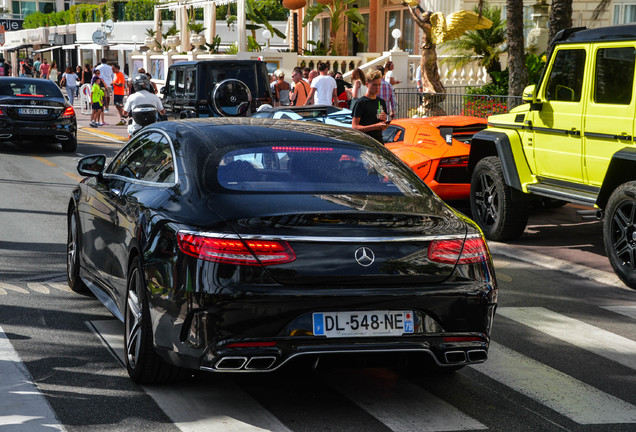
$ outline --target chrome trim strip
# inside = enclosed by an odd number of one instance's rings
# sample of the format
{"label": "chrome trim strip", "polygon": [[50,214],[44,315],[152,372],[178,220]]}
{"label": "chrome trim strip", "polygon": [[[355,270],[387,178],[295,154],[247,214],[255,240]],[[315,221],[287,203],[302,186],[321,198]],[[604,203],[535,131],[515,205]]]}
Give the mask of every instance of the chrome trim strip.
{"label": "chrome trim strip", "polygon": [[60,110],[64,108],[65,107],[59,107],[44,105],[0,105],[1,108],[31,108],[29,109],[36,108],[42,108],[54,110]]}
{"label": "chrome trim strip", "polygon": [[403,242],[445,240],[451,240],[477,238],[481,238],[481,234],[457,235],[440,235],[393,237],[329,237],[307,236],[271,235],[247,234],[236,234],[205,232],[201,232],[186,230],[180,230],[179,233],[195,235],[206,237],[220,238],[238,240],[267,240],[290,241],[343,243],[370,243],[393,242]]}

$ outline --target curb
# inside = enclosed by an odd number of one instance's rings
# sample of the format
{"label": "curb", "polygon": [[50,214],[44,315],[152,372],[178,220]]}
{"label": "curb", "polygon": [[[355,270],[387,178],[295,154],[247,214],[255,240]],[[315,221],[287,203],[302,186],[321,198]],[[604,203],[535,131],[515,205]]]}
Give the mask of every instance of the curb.
{"label": "curb", "polygon": [[489,241],[488,246],[492,254],[499,255],[515,259],[520,261],[530,263],[545,268],[562,272],[593,281],[606,285],[623,289],[633,292],[633,290],[627,286],[613,273],[595,269],[556,258],[547,256],[534,252],[522,250],[513,245],[509,245],[497,242]]}
{"label": "curb", "polygon": [[117,141],[118,142],[126,142],[129,140],[119,135],[113,134],[108,132],[102,131],[97,130],[97,128],[87,127],[82,127],[78,129],[81,130],[85,132],[93,135],[105,137],[110,138]]}

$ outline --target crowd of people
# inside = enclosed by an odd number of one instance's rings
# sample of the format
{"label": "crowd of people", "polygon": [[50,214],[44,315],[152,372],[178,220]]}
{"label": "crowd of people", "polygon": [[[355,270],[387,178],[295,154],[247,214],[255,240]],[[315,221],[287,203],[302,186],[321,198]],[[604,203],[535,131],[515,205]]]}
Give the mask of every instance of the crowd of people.
{"label": "crowd of people", "polygon": [[357,68],[352,72],[350,84],[343,79],[342,73],[330,70],[327,64],[323,62],[318,63],[317,71],[307,67],[296,67],[291,74],[291,83],[286,81],[284,72],[278,70],[273,73],[270,87],[275,106],[331,105],[351,109],[353,113],[353,128],[365,132],[382,143],[381,132],[387,128],[391,118],[395,118],[396,108],[393,86],[401,83],[393,75],[394,65],[390,61],[383,65],[378,65],[366,76],[361,69]]}

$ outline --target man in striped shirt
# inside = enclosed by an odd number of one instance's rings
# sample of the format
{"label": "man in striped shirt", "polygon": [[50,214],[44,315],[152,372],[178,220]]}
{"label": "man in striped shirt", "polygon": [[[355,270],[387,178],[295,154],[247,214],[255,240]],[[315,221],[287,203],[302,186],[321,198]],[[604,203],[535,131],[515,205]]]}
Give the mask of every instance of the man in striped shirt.
{"label": "man in striped shirt", "polygon": [[378,96],[386,102],[389,113],[391,119],[395,118],[395,112],[396,106],[393,89],[390,83],[384,80],[385,71],[383,65],[377,65],[375,69],[382,74],[383,78],[381,81],[381,87]]}

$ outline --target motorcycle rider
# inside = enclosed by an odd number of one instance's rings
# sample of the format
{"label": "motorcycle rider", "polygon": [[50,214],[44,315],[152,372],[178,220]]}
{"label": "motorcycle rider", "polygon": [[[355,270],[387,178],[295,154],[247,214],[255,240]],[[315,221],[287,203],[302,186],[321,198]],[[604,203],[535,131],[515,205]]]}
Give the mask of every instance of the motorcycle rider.
{"label": "motorcycle rider", "polygon": [[[135,108],[144,105],[148,106],[149,105],[156,107],[157,112],[162,115],[165,115],[165,110],[159,97],[152,92],[152,85],[148,77],[144,74],[138,73],[132,78],[132,85],[135,91],[136,92],[129,96],[124,106],[123,116],[129,116]],[[144,126],[139,124],[138,124],[133,117],[131,124],[128,125],[128,130],[129,138]]]}

